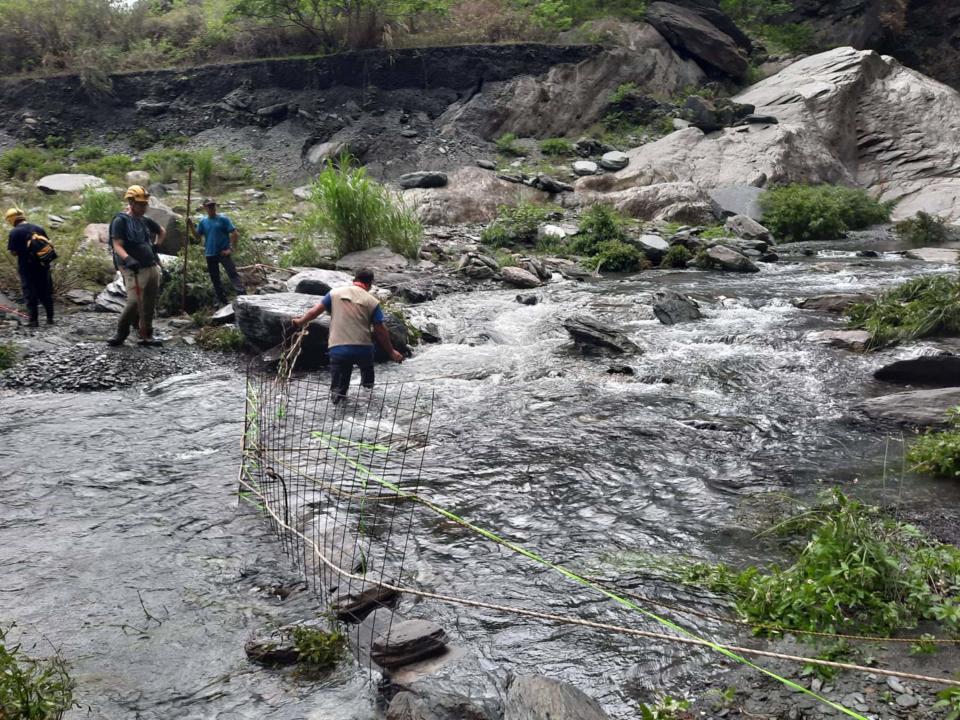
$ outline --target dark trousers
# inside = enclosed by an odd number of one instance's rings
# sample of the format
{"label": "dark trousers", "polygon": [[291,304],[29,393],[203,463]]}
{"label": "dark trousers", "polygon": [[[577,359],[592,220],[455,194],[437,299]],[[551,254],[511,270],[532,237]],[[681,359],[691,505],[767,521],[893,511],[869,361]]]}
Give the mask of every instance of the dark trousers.
{"label": "dark trousers", "polygon": [[206,261],[208,270],[218,301],[222,304],[226,304],[227,297],[222,284],[220,272],[221,264],[225,270],[234,290],[238,294],[245,294],[245,289],[239,276],[234,262],[232,256],[215,255],[217,256],[206,256]]}
{"label": "dark trousers", "polygon": [[39,316],[39,305],[43,305],[46,311],[47,319],[52,321],[54,316],[53,303],[53,292],[51,274],[49,267],[40,267],[20,272],[21,285],[31,324],[37,323]]}
{"label": "dark trousers", "polygon": [[331,384],[331,396],[335,403],[346,397],[350,383],[354,364],[360,368],[361,386],[365,388],[372,388],[375,380],[374,359],[374,351],[373,346],[348,346],[349,350],[344,347],[331,349],[330,356]]}

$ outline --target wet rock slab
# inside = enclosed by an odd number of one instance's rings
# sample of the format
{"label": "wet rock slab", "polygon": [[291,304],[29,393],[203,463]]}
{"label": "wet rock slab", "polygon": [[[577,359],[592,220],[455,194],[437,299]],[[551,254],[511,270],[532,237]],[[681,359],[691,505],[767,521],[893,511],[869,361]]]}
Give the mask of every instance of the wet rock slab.
{"label": "wet rock slab", "polygon": [[542,720],[546,718],[553,720],[608,720],[608,716],[597,702],[575,687],[571,685],[541,676],[522,676],[514,678],[508,689],[503,720]]}
{"label": "wet rock slab", "polygon": [[331,291],[332,289],[351,284],[353,277],[350,273],[319,269],[309,269],[297,273],[287,280],[286,285],[289,292],[322,296]]}
{"label": "wet rock slab", "polygon": [[623,331],[588,316],[581,315],[569,318],[563,322],[563,326],[572,337],[577,346],[583,349],[597,348],[624,354],[642,352],[640,348],[629,339]]}
{"label": "wet rock slab", "polygon": [[855,406],[855,410],[874,420],[891,422],[900,425],[916,427],[943,427],[948,424],[947,412],[960,404],[960,387],[920,390],[891,394],[867,400]]}
{"label": "wet rock slab", "polygon": [[431,621],[416,619],[393,624],[385,635],[381,635],[374,640],[371,650],[371,657],[377,664],[388,669],[400,667],[440,653],[446,646],[446,633],[440,625]]}
{"label": "wet rock slab", "polygon": [[793,305],[800,309],[836,313],[841,313],[855,304],[874,301],[874,296],[863,293],[849,293],[847,294],[829,294],[794,300]]}
{"label": "wet rock slab", "polygon": [[922,357],[897,361],[881,368],[874,372],[874,378],[881,381],[901,385],[915,385],[931,387],[953,387],[960,386],[960,356],[950,355],[939,355]]}
{"label": "wet rock slab", "polygon": [[873,338],[869,332],[861,330],[826,330],[810,333],[804,338],[808,342],[817,343],[845,349],[857,352],[865,352]]}

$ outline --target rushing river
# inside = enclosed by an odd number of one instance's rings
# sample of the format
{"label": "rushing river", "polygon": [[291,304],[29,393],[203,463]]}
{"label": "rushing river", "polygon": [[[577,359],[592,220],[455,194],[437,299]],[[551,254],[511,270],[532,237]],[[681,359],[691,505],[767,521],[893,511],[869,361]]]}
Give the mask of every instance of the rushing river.
{"label": "rushing river", "polygon": [[[960,487],[900,475],[900,435],[849,421],[849,407],[865,396],[890,391],[869,378],[876,367],[918,351],[918,346],[865,356],[804,342],[803,334],[841,323],[791,306],[790,298],[836,292],[875,291],[921,273],[948,270],[891,256],[867,261],[843,254],[764,266],[760,275],[657,271],[595,283],[556,282],[538,291],[539,305],[521,306],[508,290],[447,296],[411,309],[413,320],[434,325],[444,344],[424,346],[402,366],[379,369],[380,380],[419,383],[435,391],[433,427],[424,470],[425,493],[457,513],[578,570],[605,576],[627,573],[634,553],[681,554],[736,564],[766,560],[744,523],[745,502],[757,493],[780,491],[806,498],[833,484],[885,501],[917,504],[960,501]],[[250,631],[311,616],[319,607],[306,591],[279,602],[270,588],[290,582],[295,573],[263,519],[236,503],[244,378],[232,369],[181,376],[129,390],[86,394],[7,394],[0,408],[0,618],[41,655],[58,646],[71,665],[81,707],[68,718],[242,718],[356,720],[376,717],[367,676],[346,666],[319,686],[247,663],[242,646]],[[710,656],[689,649],[406,600],[405,615],[436,618],[457,638],[507,669],[570,681],[601,701],[612,716],[629,717],[637,695],[667,679],[682,682],[711,672]],[[418,580],[440,591],[621,623],[637,621],[612,603],[484,540],[425,520],[416,535]],[[575,355],[559,319],[582,311],[624,327],[645,353],[613,363],[632,365],[634,376],[607,374],[611,360]],[[664,285],[701,300],[704,321],[663,327],[652,314],[649,293]],[[676,599],[678,590],[651,585],[644,592]],[[700,620],[683,618],[693,628],[710,631]]]}

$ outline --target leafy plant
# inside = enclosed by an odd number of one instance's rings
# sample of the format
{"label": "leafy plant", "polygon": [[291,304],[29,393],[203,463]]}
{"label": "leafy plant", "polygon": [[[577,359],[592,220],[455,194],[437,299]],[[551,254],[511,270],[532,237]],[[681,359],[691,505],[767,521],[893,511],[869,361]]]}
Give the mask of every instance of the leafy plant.
{"label": "leafy plant", "polygon": [[296,239],[291,246],[289,250],[280,257],[279,264],[282,267],[317,267],[321,265],[323,258],[316,240],[311,237],[303,236]]}
{"label": "leafy plant", "polygon": [[936,637],[928,633],[923,633],[918,640],[911,644],[910,651],[910,655],[924,655],[935,654],[938,648],[935,642]]}
{"label": "leafy plant", "polygon": [[[202,246],[193,244],[189,248],[186,277],[186,312],[192,313],[202,309],[216,307],[216,300],[207,269]],[[157,305],[160,310],[168,315],[180,315],[183,297],[184,253],[180,252],[181,261],[170,268],[170,275],[161,290]]]}
{"label": "leafy plant", "polygon": [[76,171],[97,176],[119,183],[123,181],[124,175],[134,167],[134,163],[129,156],[121,154],[103,156],[83,161],[77,165]]}
{"label": "leafy plant", "polygon": [[867,330],[872,336],[871,345],[878,347],[902,341],[943,334],[948,335],[960,332],[960,279],[950,276],[939,275],[915,278],[881,295],[872,302],[856,304],[847,310],[850,326]]}
{"label": "leafy plant", "polygon": [[38,148],[19,146],[6,151],[0,154],[0,179],[14,179],[26,181],[38,179],[43,176],[60,172],[65,172],[67,169],[65,164],[58,155]]}
{"label": "leafy plant", "polygon": [[731,236],[731,234],[721,223],[716,225],[713,225],[706,228],[699,233],[699,237],[704,240],[715,240],[723,238],[727,238]]}
{"label": "leafy plant", "polygon": [[596,271],[605,270],[611,272],[632,272],[640,270],[650,265],[644,253],[634,246],[617,240],[612,240],[600,244],[597,248],[598,252],[592,258],[597,261]]}
{"label": "leafy plant", "polygon": [[79,161],[92,160],[105,156],[105,152],[102,148],[95,146],[80,146],[73,151],[72,154],[73,158]]}
{"label": "leafy plant", "polygon": [[952,687],[939,691],[936,696],[938,700],[933,706],[934,709],[947,711],[944,720],[960,720],[960,688],[956,687]]}
{"label": "leafy plant", "polygon": [[760,199],[763,212],[763,223],[780,241],[789,242],[830,239],[841,237],[846,231],[864,228],[872,224],[888,222],[893,203],[881,203],[869,197],[864,190],[838,186],[820,185],[788,185],[771,189]]}
{"label": "leafy plant", "polygon": [[669,696],[663,696],[653,705],[648,705],[640,702],[639,708],[642,720],[687,720],[693,717],[689,710],[691,704],[689,700],[683,700],[675,699]]}
{"label": "leafy plant", "polygon": [[505,155],[512,156],[522,156],[526,153],[515,143],[517,139],[514,133],[507,132],[501,135],[494,141],[498,152]]}
{"label": "leafy plant", "polygon": [[350,156],[341,156],[336,167],[328,165],[314,181],[311,197],[316,209],[308,216],[305,226],[307,230],[318,229],[330,233],[337,257],[385,243],[394,251],[412,258],[417,256],[422,235],[422,226],[411,210],[405,207],[401,198],[368,176],[364,168],[355,166]]}
{"label": "leafy plant", "polygon": [[548,138],[541,141],[539,145],[541,152],[545,155],[557,157],[564,157],[572,155],[574,151],[573,144],[568,140],[564,138]]}
{"label": "leafy plant", "polygon": [[122,208],[122,204],[112,190],[102,190],[100,191],[90,191],[84,194],[79,214],[87,223],[108,223]]}
{"label": "leafy plant", "polygon": [[930,431],[916,439],[908,449],[906,457],[916,471],[929,473],[940,476],[956,478],[960,476],[960,408],[952,408],[948,413],[951,426],[949,430],[940,432],[936,431]]}
{"label": "leafy plant", "polygon": [[306,626],[297,626],[292,630],[295,646],[298,652],[298,662],[312,671],[321,672],[329,671],[335,667],[345,651],[346,645],[345,637],[337,631],[326,632],[317,628]]}
{"label": "leafy plant", "polygon": [[197,345],[206,350],[224,352],[239,352],[244,346],[245,340],[243,334],[234,326],[220,326],[218,327],[203,327],[196,337]]}
{"label": "leafy plant", "polygon": [[200,190],[206,192],[212,192],[214,188],[214,182],[216,178],[216,163],[213,150],[208,148],[200,150],[193,154],[193,160],[192,164],[194,172],[193,177],[195,183]]}
{"label": "leafy plant", "polygon": [[670,246],[660,263],[660,267],[665,268],[686,268],[692,256],[689,250],[683,245],[678,244]]}
{"label": "leafy plant", "polygon": [[623,243],[627,238],[626,228],[627,220],[615,210],[607,205],[595,204],[588,209],[582,216],[578,233],[570,246],[572,252],[584,255],[595,256],[603,252],[604,248],[609,249],[608,243],[612,242]]}
{"label": "leafy plant", "polygon": [[960,239],[960,231],[946,223],[942,217],[931,215],[921,210],[913,218],[909,218],[899,222],[895,226],[895,230],[898,236],[913,247],[919,247],[939,245]]}
{"label": "leafy plant", "polygon": [[17,357],[17,351],[16,346],[11,343],[2,343],[0,346],[0,371],[11,368],[16,363]]}
{"label": "leafy plant", "polygon": [[73,694],[74,684],[68,674],[65,662],[59,655],[47,660],[40,660],[28,657],[22,650],[21,645],[12,643],[8,640],[10,629],[0,629],[0,717],[21,720],[52,720],[60,718],[66,710],[73,706]]}
{"label": "leafy plant", "polygon": [[135,150],[141,151],[153,146],[156,142],[157,138],[154,132],[146,128],[140,128],[136,129],[127,136],[128,144]]}
{"label": "leafy plant", "polygon": [[528,202],[521,202],[515,206],[502,205],[498,207],[498,215],[496,220],[481,232],[481,242],[496,247],[501,247],[518,244],[531,245],[536,242],[539,225],[550,217],[551,211],[546,207]]}

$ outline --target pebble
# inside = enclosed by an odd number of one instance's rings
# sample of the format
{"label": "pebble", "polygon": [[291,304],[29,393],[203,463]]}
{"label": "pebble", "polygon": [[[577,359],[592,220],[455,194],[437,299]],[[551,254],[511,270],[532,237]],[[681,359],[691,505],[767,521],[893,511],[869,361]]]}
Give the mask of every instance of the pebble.
{"label": "pebble", "polygon": [[903,693],[896,698],[896,704],[900,707],[907,709],[917,706],[919,703],[918,699],[914,696],[909,694]]}
{"label": "pebble", "polygon": [[890,689],[894,692],[899,693],[907,693],[907,688],[902,684],[900,680],[896,678],[891,676],[886,678],[886,683]]}

